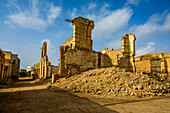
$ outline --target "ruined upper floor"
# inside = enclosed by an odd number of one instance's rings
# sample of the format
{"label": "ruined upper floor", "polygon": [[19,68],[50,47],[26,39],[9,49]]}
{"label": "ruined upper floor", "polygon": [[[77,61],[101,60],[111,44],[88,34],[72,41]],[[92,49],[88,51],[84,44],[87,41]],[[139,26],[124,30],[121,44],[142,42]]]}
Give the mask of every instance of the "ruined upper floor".
{"label": "ruined upper floor", "polygon": [[92,50],[92,46],[93,42],[91,38],[92,30],[93,30],[95,25],[94,26],[94,21],[90,20],[86,18],[82,17],[78,16],[80,17],[75,18],[71,20],[73,27],[73,36],[71,38],[64,42],[64,46],[71,46],[73,48],[77,47],[82,48],[83,48],[87,49]]}

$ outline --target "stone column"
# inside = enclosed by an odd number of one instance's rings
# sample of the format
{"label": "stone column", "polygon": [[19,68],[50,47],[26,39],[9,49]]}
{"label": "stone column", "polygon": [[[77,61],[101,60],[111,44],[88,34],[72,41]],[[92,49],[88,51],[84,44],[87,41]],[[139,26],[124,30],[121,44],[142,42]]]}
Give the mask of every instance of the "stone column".
{"label": "stone column", "polygon": [[161,59],[161,73],[166,73],[167,71],[167,67],[166,69],[167,66],[166,61],[164,55],[165,54],[162,54],[160,55]]}
{"label": "stone column", "polygon": [[46,80],[47,74],[47,61],[45,59],[45,72],[44,77]]}

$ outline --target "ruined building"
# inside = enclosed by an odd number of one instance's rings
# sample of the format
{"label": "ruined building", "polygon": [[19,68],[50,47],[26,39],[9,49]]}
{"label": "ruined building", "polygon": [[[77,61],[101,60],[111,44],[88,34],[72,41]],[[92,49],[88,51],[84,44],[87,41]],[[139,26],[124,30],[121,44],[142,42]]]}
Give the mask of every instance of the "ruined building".
{"label": "ruined building", "polygon": [[0,48],[0,79],[3,79],[4,75],[4,71],[5,59],[5,55]]}
{"label": "ruined building", "polygon": [[12,74],[11,78],[16,79],[17,79],[19,75],[20,63],[20,59],[18,58],[18,54],[12,54]]}
{"label": "ruined building", "polygon": [[47,42],[44,42],[42,48],[41,47],[41,52],[40,65],[40,78],[46,78],[48,74],[48,66],[51,65],[51,62],[48,61],[47,50]]}
{"label": "ruined building", "polygon": [[155,53],[147,55],[140,56],[135,58],[135,42],[136,38],[134,34],[133,33],[127,34],[121,39],[121,49],[117,50],[110,49],[106,48],[98,52],[94,51],[92,48],[93,42],[91,38],[92,31],[94,28],[94,21],[82,17],[78,17],[73,19],[72,18],[71,22],[73,26],[73,36],[66,41],[64,42],[64,46],[60,46],[60,51],[59,72],[59,76],[67,76],[82,72],[87,70],[92,69],[107,67],[116,66],[127,71],[136,72],[140,72],[144,71],[151,72],[170,73],[170,68],[169,53]]}
{"label": "ruined building", "polygon": [[148,54],[136,57],[135,56],[135,60],[136,72],[141,72],[145,71],[143,72],[154,73],[152,72],[161,73],[170,73],[170,53],[150,53]]}
{"label": "ruined building", "polygon": [[12,53],[8,51],[4,51],[0,50],[0,71],[1,79],[6,78],[10,78],[17,79],[19,74],[20,64],[20,59],[19,59],[17,54],[12,54]]}
{"label": "ruined building", "polygon": [[43,78],[47,78],[51,77],[53,73],[57,73],[58,71],[58,66],[51,65],[51,62],[48,61],[47,50],[47,42],[44,42],[42,47],[41,48],[40,62],[34,66],[34,74],[36,77]]}
{"label": "ruined building", "polygon": [[92,44],[93,42],[91,38],[92,31],[94,27],[94,21],[82,17],[78,17],[71,20],[73,27],[73,35],[71,38],[64,42],[64,46],[60,46],[60,54],[59,71],[59,75],[62,76],[68,76],[73,74],[78,73],[91,69],[101,68],[104,67],[108,67],[112,66],[111,60],[108,55],[100,53],[101,52],[96,52],[92,50]]}
{"label": "ruined building", "polygon": [[135,72],[135,58],[134,60],[135,52],[135,41],[136,39],[134,34],[132,33],[128,34],[126,34],[121,40],[121,49],[117,50],[113,50],[113,48],[111,49],[106,48],[99,52],[102,52],[103,54],[107,54],[110,58],[113,66],[119,66],[119,67],[128,71]]}

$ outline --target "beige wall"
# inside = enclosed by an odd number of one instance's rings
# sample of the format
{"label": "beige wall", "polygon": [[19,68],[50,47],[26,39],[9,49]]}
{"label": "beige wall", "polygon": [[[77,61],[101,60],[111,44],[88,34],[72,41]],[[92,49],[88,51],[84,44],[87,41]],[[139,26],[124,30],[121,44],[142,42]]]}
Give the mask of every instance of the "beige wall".
{"label": "beige wall", "polygon": [[150,60],[144,60],[142,61],[136,61],[135,64],[136,68],[136,72],[143,72],[143,71],[147,72],[151,72],[151,67]]}
{"label": "beige wall", "polygon": [[34,66],[34,75],[35,77],[39,77],[40,75],[40,62],[38,63]]}
{"label": "beige wall", "polygon": [[148,54],[136,57],[135,56],[135,60],[136,72],[145,72],[154,73],[152,72],[161,73],[170,73],[170,53],[150,53]]}
{"label": "beige wall", "polygon": [[111,49],[106,48],[101,51],[100,52],[104,54],[107,54],[110,58],[112,62],[112,65],[117,66],[119,66],[121,68],[127,70],[125,71],[130,71],[135,72],[135,65],[134,61],[135,51],[135,41],[136,39],[134,34],[132,33],[128,34],[126,34],[121,40],[121,49],[117,50],[113,50],[113,48]]}
{"label": "beige wall", "polygon": [[20,59],[19,59],[17,54],[12,54],[12,76],[11,74],[12,78],[18,78],[19,74],[20,64]]}
{"label": "beige wall", "polygon": [[4,78],[11,78],[12,72],[12,53],[11,52],[3,51],[3,52],[5,55],[5,61],[4,74]]}
{"label": "beige wall", "polygon": [[167,72],[170,73],[170,57],[168,58],[166,58],[167,66]]}
{"label": "beige wall", "polygon": [[[104,54],[107,54],[110,58],[112,62],[113,67],[114,66],[118,66],[119,64],[118,63],[120,59],[120,57],[123,57],[122,56],[122,50],[121,49],[117,50],[115,50],[106,48],[101,51],[100,52]],[[119,57],[117,56],[121,56]]]}
{"label": "beige wall", "polygon": [[0,52],[0,79],[3,79],[4,75],[4,71],[5,61],[5,55],[2,51],[1,49]]}
{"label": "beige wall", "polygon": [[71,20],[73,27],[73,36],[64,42],[64,46],[72,46],[72,48],[76,47],[90,49],[88,50],[92,50],[92,44],[93,42],[91,38],[91,33],[94,27],[94,21],[90,20],[86,18],[80,17],[76,17],[78,18],[75,18]]}
{"label": "beige wall", "polygon": [[55,66],[51,65],[52,70],[50,71],[52,71],[51,74],[52,75],[53,74],[57,74],[59,70],[59,66]]}
{"label": "beige wall", "polygon": [[111,60],[108,55],[93,51],[81,49],[82,48],[73,49],[66,47],[62,46],[64,47],[60,47],[60,64],[59,68],[60,76],[66,76],[71,75],[77,73],[78,73],[91,69],[101,68],[104,67],[108,67],[112,66]]}

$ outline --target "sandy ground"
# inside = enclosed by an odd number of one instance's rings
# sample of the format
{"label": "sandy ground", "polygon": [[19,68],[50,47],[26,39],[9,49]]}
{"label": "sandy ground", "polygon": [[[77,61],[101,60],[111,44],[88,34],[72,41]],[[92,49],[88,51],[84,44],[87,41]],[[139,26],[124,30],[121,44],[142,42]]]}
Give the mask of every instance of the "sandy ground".
{"label": "sandy ground", "polygon": [[42,80],[34,80],[34,81],[28,78],[25,80],[24,78],[17,81],[13,84],[15,85],[9,86],[1,86],[0,91],[0,113],[31,113],[29,112],[45,113],[49,112],[50,113],[120,113],[166,113],[170,112],[170,94],[160,97],[147,97],[143,98],[131,97],[111,97],[107,98],[99,96],[93,96],[89,94],[83,93],[85,94],[79,93],[72,93],[66,92],[58,88],[52,89],[48,89],[49,84],[50,80],[40,81]]}

